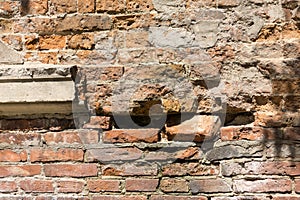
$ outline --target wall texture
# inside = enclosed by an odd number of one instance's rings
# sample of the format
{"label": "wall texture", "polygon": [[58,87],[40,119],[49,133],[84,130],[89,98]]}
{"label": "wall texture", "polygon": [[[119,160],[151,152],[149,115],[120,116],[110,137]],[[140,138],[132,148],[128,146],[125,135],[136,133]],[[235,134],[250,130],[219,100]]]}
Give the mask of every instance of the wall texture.
{"label": "wall texture", "polygon": [[68,0],[0,0],[0,199],[41,199],[158,200],[241,200],[260,199],[293,200],[300,199],[300,6],[299,0]]}

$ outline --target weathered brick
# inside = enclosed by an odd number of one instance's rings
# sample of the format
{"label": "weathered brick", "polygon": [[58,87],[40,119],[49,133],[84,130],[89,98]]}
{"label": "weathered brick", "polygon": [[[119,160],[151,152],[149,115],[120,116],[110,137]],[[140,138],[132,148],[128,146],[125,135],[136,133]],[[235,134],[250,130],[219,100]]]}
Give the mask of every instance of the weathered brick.
{"label": "weathered brick", "polygon": [[42,50],[58,49],[62,49],[65,48],[66,44],[66,36],[52,35],[50,36],[41,36],[39,39],[39,48]]}
{"label": "weathered brick", "polygon": [[53,13],[73,13],[77,11],[77,1],[69,0],[51,0],[52,10]]}
{"label": "weathered brick", "polygon": [[81,13],[90,13],[95,11],[95,0],[78,0],[78,12]]}
{"label": "weathered brick", "polygon": [[57,181],[57,189],[59,193],[78,193],[82,192],[85,184],[86,183],[81,181],[75,180],[61,180]]}
{"label": "weathered brick", "polygon": [[6,33],[12,33],[13,31],[14,21],[10,19],[0,19],[0,32],[1,34]]}
{"label": "weathered brick", "polygon": [[93,195],[92,200],[147,200],[147,196],[137,195],[99,195],[98,196],[94,196]]}
{"label": "weathered brick", "polygon": [[117,12],[121,12],[125,10],[125,1],[119,0],[96,0],[96,11],[99,12],[113,12],[111,13]]}
{"label": "weathered brick", "polygon": [[231,185],[232,184],[222,179],[202,179],[200,180],[194,180],[190,181],[190,187],[192,194],[196,194],[202,192],[208,193],[227,192],[231,192],[232,190]]}
{"label": "weathered brick", "polygon": [[0,181],[0,191],[1,193],[12,192],[16,192],[17,190],[17,183],[14,181]]}
{"label": "weathered brick", "polygon": [[105,129],[109,129],[111,126],[111,122],[110,117],[102,116],[91,116],[90,119],[89,123],[85,124],[84,123],[84,128],[93,129],[101,129],[99,130]]}
{"label": "weathered brick", "polygon": [[18,51],[22,50],[23,47],[21,46],[23,45],[22,42],[22,38],[20,36],[16,35],[7,35],[2,37],[2,41],[4,42],[14,49]]}
{"label": "weathered brick", "polygon": [[113,130],[104,132],[103,139],[104,142],[113,143],[124,143],[129,142],[127,143],[136,142],[144,142],[151,143],[158,142],[158,137],[159,129],[117,129]]}
{"label": "weathered brick", "polygon": [[19,15],[20,9],[19,9],[20,7],[20,3],[15,1],[1,1],[0,4],[0,17],[3,18],[8,18],[16,16],[18,13]]}
{"label": "weathered brick", "polygon": [[120,181],[118,180],[95,180],[91,179],[90,181],[89,179],[87,183],[89,191],[94,192],[120,192]]}
{"label": "weathered brick", "polygon": [[97,165],[95,164],[48,164],[50,165],[45,165],[44,168],[45,176],[54,177],[80,177],[97,176],[98,172]]}
{"label": "weathered brick", "polygon": [[150,200],[207,200],[207,197],[201,196],[182,196],[166,195],[152,195],[150,198]]}
{"label": "weathered brick", "polygon": [[30,152],[30,161],[33,162],[41,162],[60,161],[81,161],[83,160],[83,156],[84,154],[82,149],[67,149],[65,148],[56,150],[50,149],[42,149],[38,148],[40,149],[32,149]]}
{"label": "weathered brick", "polygon": [[158,173],[158,169],[156,164],[144,163],[124,163],[126,164],[117,165],[119,164],[114,165],[110,164],[111,165],[106,165],[102,167],[102,174],[105,176],[156,176]]}
{"label": "weathered brick", "polygon": [[156,191],[158,184],[158,179],[137,179],[129,178],[131,179],[126,179],[125,186],[126,191],[133,192],[152,192]]}
{"label": "weathered brick", "polygon": [[217,166],[213,166],[205,165],[198,163],[173,163],[171,164],[170,164],[163,166],[162,170],[162,174],[165,176],[185,176],[189,175],[194,176],[213,175],[218,175],[219,171],[219,170]]}
{"label": "weathered brick", "polygon": [[300,193],[300,179],[295,179],[295,191],[296,193]]}
{"label": "weathered brick", "polygon": [[103,163],[108,162],[127,161],[132,160],[136,160],[142,157],[142,151],[138,149],[135,147],[120,148],[112,147],[114,148],[91,149],[86,151],[86,161],[89,162],[98,161]]}
{"label": "weathered brick", "polygon": [[20,152],[18,152],[11,150],[8,149],[4,150],[0,150],[0,162],[20,162],[27,161],[27,152],[24,150]]}
{"label": "weathered brick", "polygon": [[[281,112],[261,111],[255,113],[255,118],[254,125],[256,126],[271,127],[275,127],[294,126],[299,126],[300,122],[300,114],[297,112]],[[294,101],[289,101],[294,105],[298,103],[292,103]]]}
{"label": "weathered brick", "polygon": [[92,48],[94,45],[94,38],[92,34],[80,34],[71,36],[70,37],[68,40],[68,48],[75,49],[92,49]]}
{"label": "weathered brick", "polygon": [[[242,0],[218,0],[217,2],[217,6],[222,7],[232,7],[240,5],[241,1]],[[214,2],[216,1],[211,1]]]}
{"label": "weathered brick", "polygon": [[38,175],[41,173],[41,166],[39,165],[4,165],[0,166],[0,177],[18,176],[25,177],[31,176]]}
{"label": "weathered brick", "polygon": [[99,136],[98,131],[88,130],[70,130],[72,131],[54,132],[49,132],[44,135],[44,139],[47,145],[60,145],[79,144],[91,144],[98,143],[99,139]]}
{"label": "weathered brick", "polygon": [[[200,142],[206,139],[214,137],[216,133],[217,119],[219,118],[212,116],[205,116],[197,115],[199,116],[195,116],[191,119],[185,121],[178,125],[174,126],[170,126],[166,127],[166,130],[168,137],[169,140],[184,141],[193,141]],[[197,126],[194,125],[197,124]]]}
{"label": "weathered brick", "polygon": [[272,196],[272,200],[298,200],[299,198],[299,196],[290,195],[286,196],[282,196],[278,195],[275,196],[276,195]]}
{"label": "weathered brick", "polygon": [[38,52],[38,61],[45,64],[58,64],[58,53],[56,52]]}
{"label": "weathered brick", "polygon": [[149,32],[147,31],[135,30],[131,30],[126,33],[126,47],[129,48],[133,48],[148,47],[150,45],[149,40]]}
{"label": "weathered brick", "polygon": [[222,173],[224,176],[243,175],[241,174],[248,175],[252,174],[261,175],[280,175],[284,174],[292,176],[295,176],[300,175],[300,164],[299,162],[287,161],[270,161],[262,162],[256,161],[253,161],[244,163],[228,162],[221,163]]}
{"label": "weathered brick", "polygon": [[247,180],[235,180],[233,181],[234,187],[234,191],[238,193],[252,192],[256,193],[267,192],[291,192],[292,188],[292,185],[291,180],[283,178],[279,179],[274,179],[254,180],[253,181]]}
{"label": "weathered brick", "polygon": [[152,10],[154,7],[152,3],[152,0],[129,0],[127,1],[126,2],[126,10],[133,12],[143,12]]}
{"label": "weathered brick", "polygon": [[169,178],[165,178],[160,181],[160,188],[163,192],[167,193],[174,192],[188,192],[189,190],[188,182],[186,180],[182,179]]}
{"label": "weathered brick", "polygon": [[40,193],[47,193],[54,192],[53,182],[49,180],[22,180],[20,183],[20,188],[26,192],[27,193],[35,192]]}
{"label": "weathered brick", "polygon": [[36,133],[31,132],[27,133],[25,133],[11,132],[7,133],[3,132],[5,133],[0,133],[0,145],[3,146],[10,146],[14,145],[27,146],[37,146],[40,144],[41,140],[41,135]]}
{"label": "weathered brick", "polygon": [[31,0],[29,1],[22,1],[21,4],[21,11],[22,15],[28,15],[26,14],[35,15],[39,14],[41,15],[46,14],[48,10],[48,0]]}

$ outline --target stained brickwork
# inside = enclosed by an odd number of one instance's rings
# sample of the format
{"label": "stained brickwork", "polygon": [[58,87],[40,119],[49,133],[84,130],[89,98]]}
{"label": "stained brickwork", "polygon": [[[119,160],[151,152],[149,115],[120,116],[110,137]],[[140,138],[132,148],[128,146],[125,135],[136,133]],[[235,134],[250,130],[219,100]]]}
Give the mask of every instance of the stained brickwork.
{"label": "stained brickwork", "polygon": [[[300,4],[297,0],[90,0],[0,0],[0,86],[2,90],[0,100],[0,199],[26,199],[45,200],[49,199],[138,200],[195,200],[300,199],[300,88],[299,84],[300,70]],[[73,99],[69,98],[71,92],[75,93]]]}

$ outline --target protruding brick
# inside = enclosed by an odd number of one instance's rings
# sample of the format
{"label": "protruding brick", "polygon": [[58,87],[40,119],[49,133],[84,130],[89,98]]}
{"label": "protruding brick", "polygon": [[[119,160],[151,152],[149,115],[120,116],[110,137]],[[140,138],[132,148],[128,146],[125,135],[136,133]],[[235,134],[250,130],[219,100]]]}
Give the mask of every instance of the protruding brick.
{"label": "protruding brick", "polygon": [[39,165],[3,165],[4,166],[0,166],[0,177],[18,176],[25,177],[31,176],[38,175],[41,173],[41,166]]}
{"label": "protruding brick", "polygon": [[83,160],[83,156],[84,154],[82,149],[67,149],[65,148],[63,149],[54,150],[50,149],[32,149],[30,152],[30,161],[33,162],[40,162],[59,161],[81,161]]}
{"label": "protruding brick", "polygon": [[17,190],[17,183],[14,181],[0,181],[0,191],[1,193],[12,192],[16,192]]}
{"label": "protruding brick", "polygon": [[229,183],[222,179],[202,179],[200,180],[194,180],[190,181],[190,187],[192,194],[196,194],[202,192],[209,193],[226,192],[230,192],[232,191],[231,187],[231,183]]}
{"label": "protruding brick", "polygon": [[97,165],[95,164],[50,164],[44,166],[45,175],[51,177],[82,177],[97,176],[98,172]]}
{"label": "protruding brick", "polygon": [[156,191],[158,184],[158,179],[126,179],[125,186],[126,191],[133,192],[152,192]]}
{"label": "protruding brick", "polygon": [[86,161],[89,162],[97,161],[105,163],[106,162],[112,162],[123,161],[136,160],[142,157],[142,151],[137,148],[133,147],[121,148],[112,147],[114,148],[91,149],[86,151]]}
{"label": "protruding brick", "polygon": [[26,161],[27,159],[27,152],[24,150],[20,152],[17,152],[12,150],[6,149],[8,150],[0,150],[0,162],[19,162]]}
{"label": "protruding brick", "polygon": [[59,193],[78,193],[82,192],[85,184],[85,182],[74,180],[59,180],[57,183],[57,189]]}
{"label": "protruding brick", "polygon": [[54,192],[53,182],[49,180],[22,180],[20,183],[20,188],[26,192],[27,193],[35,192],[40,193],[50,193]]}
{"label": "protruding brick", "polygon": [[238,193],[252,192],[256,193],[269,192],[291,192],[292,188],[292,185],[291,180],[283,178],[279,178],[281,179],[272,179],[256,180],[250,181],[252,180],[234,180],[234,191]]}
{"label": "protruding brick", "polygon": [[118,180],[88,180],[88,187],[89,191],[94,192],[120,192],[120,181]]}
{"label": "protruding brick", "polygon": [[187,181],[183,179],[174,179],[169,178],[167,179],[162,179],[160,183],[160,189],[164,192],[168,193],[173,192],[187,192],[189,191],[189,187]]}
{"label": "protruding brick", "polygon": [[104,142],[115,143],[123,143],[142,142],[153,143],[158,141],[158,137],[159,129],[117,129],[113,130],[104,132],[103,139]]}

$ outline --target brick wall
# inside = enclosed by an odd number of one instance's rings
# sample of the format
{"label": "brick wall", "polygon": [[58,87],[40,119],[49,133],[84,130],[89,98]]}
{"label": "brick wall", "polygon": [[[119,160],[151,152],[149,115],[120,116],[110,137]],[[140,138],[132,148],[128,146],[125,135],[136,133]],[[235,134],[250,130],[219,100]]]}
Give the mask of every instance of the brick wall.
{"label": "brick wall", "polygon": [[[64,106],[58,107],[58,98],[55,107],[42,113],[43,108],[56,100],[52,99],[32,112],[22,113],[24,109],[35,103],[23,99],[22,104],[14,102],[9,98],[0,98],[0,199],[52,199],[147,200],[223,200],[274,199],[287,200],[300,199],[300,108],[299,104],[300,50],[300,5],[298,0],[173,0],[0,0],[0,83],[12,81],[22,84],[22,90],[33,90],[22,83],[49,80],[55,82],[63,80],[71,82],[75,92],[73,102],[64,101]],[[4,104],[9,111],[13,107],[20,112],[16,115],[9,115],[1,108]],[[49,96],[48,89],[55,92],[55,88],[41,87],[36,93],[40,90]],[[8,89],[7,96],[14,96],[12,86],[6,85]],[[74,114],[67,114],[63,110],[71,107]]]}

